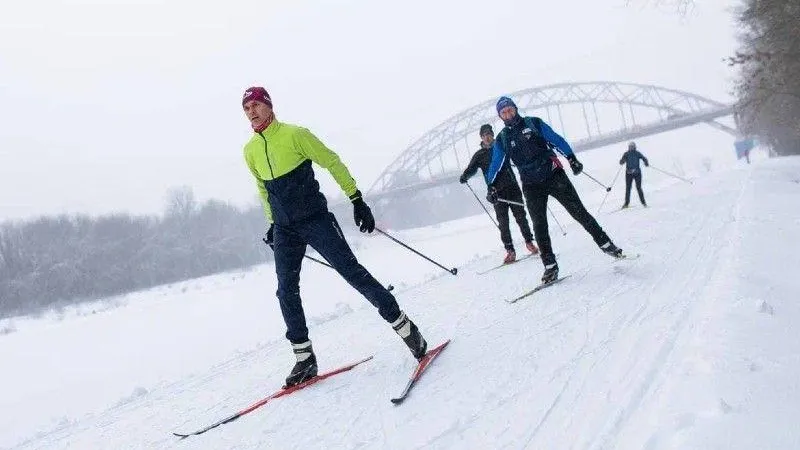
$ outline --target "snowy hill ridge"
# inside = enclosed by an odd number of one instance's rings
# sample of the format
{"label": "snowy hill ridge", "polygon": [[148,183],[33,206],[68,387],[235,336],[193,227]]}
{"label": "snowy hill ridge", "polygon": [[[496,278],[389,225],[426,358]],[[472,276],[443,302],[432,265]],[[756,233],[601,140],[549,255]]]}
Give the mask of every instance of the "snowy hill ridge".
{"label": "snowy hill ridge", "polygon": [[[800,231],[800,158],[782,158],[710,173],[690,184],[661,179],[645,185],[651,207],[596,215],[602,226],[623,249],[644,255],[636,261],[611,262],[579,227],[562,216],[568,235],[552,234],[562,273],[572,278],[510,306],[504,300],[532,288],[543,270],[536,258],[483,275],[476,274],[498,263],[497,230],[482,216],[398,235],[459,269],[458,278],[425,265],[403,249],[371,236],[357,255],[379,280],[398,286],[398,299],[432,343],[454,339],[403,406],[390,405],[415,365],[401,342],[365,301],[328,269],[307,264],[303,269],[302,292],[321,371],[374,354],[376,358],[349,372],[280,399],[238,420],[202,435],[178,441],[170,432],[190,430],[211,423],[268,395],[277,388],[292,365],[274,295],[275,288],[271,265],[242,274],[226,274],[136,294],[120,307],[61,321],[17,322],[18,331],[0,336],[0,349],[4,362],[0,447],[39,448],[352,448],[711,449],[800,448],[800,340],[798,336],[800,281],[795,274]],[[587,196],[591,212],[595,212],[601,197]]]}

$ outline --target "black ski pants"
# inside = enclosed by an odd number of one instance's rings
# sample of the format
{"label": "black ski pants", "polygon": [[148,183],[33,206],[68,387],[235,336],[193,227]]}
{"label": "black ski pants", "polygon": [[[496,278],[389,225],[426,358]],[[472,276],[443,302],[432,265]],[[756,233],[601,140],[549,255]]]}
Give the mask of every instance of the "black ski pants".
{"label": "black ski pants", "polygon": [[641,171],[637,171],[633,173],[626,173],[626,189],[624,206],[629,205],[632,183],[635,181],[636,186],[641,204],[646,205],[645,199],[641,185],[642,180],[642,176]]}
{"label": "black ski pants", "polygon": [[586,209],[582,203],[574,187],[563,169],[558,168],[554,171],[552,176],[543,183],[537,183],[523,184],[523,190],[533,223],[535,237],[540,250],[541,259],[545,266],[556,262],[549,234],[547,218],[547,205],[548,197],[552,196],[563,205],[567,211],[592,237],[598,246],[611,241],[594,218]]}
{"label": "black ski pants", "polygon": [[298,344],[308,340],[308,332],[300,295],[299,286],[301,265],[308,245],[315,249],[346,281],[377,308],[382,318],[390,323],[396,321],[401,313],[397,302],[393,295],[370,274],[358,261],[347,243],[333,213],[327,212],[303,221],[295,223],[290,226],[274,224],[274,250],[275,264],[278,281],[277,295],[284,320],[287,328],[286,337],[291,343]]}
{"label": "black ski pants", "polygon": [[[501,240],[506,250],[514,250],[509,223],[509,209],[511,210],[523,237],[526,243],[532,241],[533,237],[528,223],[524,206],[514,205],[499,201],[493,205],[499,225]],[[519,203],[523,203],[523,198],[522,193],[518,186],[515,184],[498,192],[498,198]]]}

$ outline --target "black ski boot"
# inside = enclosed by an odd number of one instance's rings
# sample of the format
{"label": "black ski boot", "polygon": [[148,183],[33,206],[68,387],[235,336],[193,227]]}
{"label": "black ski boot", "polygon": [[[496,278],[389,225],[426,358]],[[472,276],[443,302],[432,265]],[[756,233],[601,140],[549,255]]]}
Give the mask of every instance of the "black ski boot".
{"label": "black ski boot", "polygon": [[297,361],[290,374],[286,379],[285,387],[290,387],[301,383],[317,376],[318,371],[317,362],[310,341],[299,344],[292,344],[294,354],[296,355]]}
{"label": "black ski boot", "polygon": [[553,282],[558,278],[559,269],[557,264],[553,263],[545,266],[545,270],[542,277],[542,283],[545,284]]}
{"label": "black ski boot", "polygon": [[403,311],[400,316],[392,325],[392,327],[403,340],[411,351],[414,357],[418,360],[422,359],[425,355],[427,350],[427,343],[419,331],[417,326],[408,318]]}
{"label": "black ski boot", "polygon": [[616,246],[610,241],[600,246],[601,250],[608,255],[618,259],[624,257],[622,250]]}

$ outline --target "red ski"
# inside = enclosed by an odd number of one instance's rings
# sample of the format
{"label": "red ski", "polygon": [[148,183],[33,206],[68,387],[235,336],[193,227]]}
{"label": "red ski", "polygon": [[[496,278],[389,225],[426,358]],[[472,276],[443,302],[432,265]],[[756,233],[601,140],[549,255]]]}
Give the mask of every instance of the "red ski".
{"label": "red ski", "polygon": [[419,362],[408,383],[399,397],[390,399],[393,404],[398,405],[404,401],[408,396],[411,390],[416,384],[426,369],[430,364],[442,351],[450,342],[450,339],[449,339],[434,349],[428,351],[425,355]]}
{"label": "red ski", "polygon": [[284,387],[271,395],[238,412],[196,431],[188,433],[172,433],[176,436],[184,438],[194,435],[199,435],[219,426],[233,421],[251,412],[272,400],[302,389],[332,376],[348,371],[357,366],[372,359],[373,355],[359,361],[339,368],[319,375],[306,381],[291,387]]}

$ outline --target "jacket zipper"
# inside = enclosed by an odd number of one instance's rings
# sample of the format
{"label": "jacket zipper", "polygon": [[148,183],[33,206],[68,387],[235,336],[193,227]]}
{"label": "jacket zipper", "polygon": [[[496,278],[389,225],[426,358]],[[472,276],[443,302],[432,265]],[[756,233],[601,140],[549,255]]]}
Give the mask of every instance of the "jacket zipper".
{"label": "jacket zipper", "polygon": [[265,145],[265,154],[270,172],[272,179],[274,179],[275,178],[272,166],[269,158],[268,147],[268,142],[266,138],[263,134],[263,132],[262,132],[258,134],[264,139]]}

